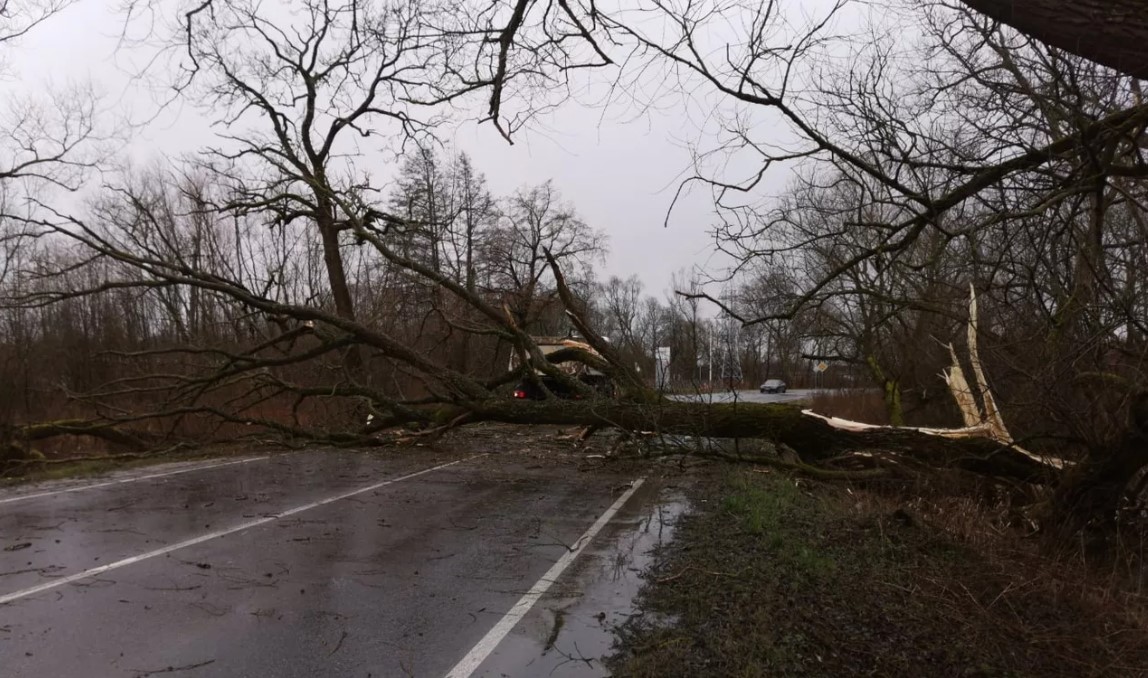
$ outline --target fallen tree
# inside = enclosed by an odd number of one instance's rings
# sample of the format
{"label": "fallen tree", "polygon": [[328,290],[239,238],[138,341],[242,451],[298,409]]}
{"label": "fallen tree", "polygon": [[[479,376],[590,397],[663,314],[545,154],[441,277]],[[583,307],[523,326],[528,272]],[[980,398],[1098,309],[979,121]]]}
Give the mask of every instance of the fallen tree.
{"label": "fallen tree", "polygon": [[[498,123],[505,84],[553,64],[577,63],[556,56],[571,39],[584,40],[608,63],[593,36],[604,30],[673,67],[697,75],[716,95],[762,110],[776,110],[807,143],[803,149],[765,156],[765,166],[801,158],[824,157],[888,191],[903,208],[889,223],[865,223],[884,236],[836,264],[793,299],[793,307],[823,302],[831,280],[859,267],[884,265],[942,227],[946,238],[978,233],[941,217],[997,189],[1038,196],[1018,210],[1040,216],[1061,195],[1099,189],[1095,222],[1103,223],[1104,186],[1090,188],[1075,173],[1041,192],[1008,183],[1054,172],[1083,158],[1101,165],[1116,185],[1146,172],[1139,154],[1148,108],[1137,95],[1127,105],[1066,117],[1077,122],[1053,135],[1027,135],[955,165],[944,151],[917,161],[896,150],[879,163],[863,141],[855,145],[831,125],[820,129],[798,104],[790,105],[784,85],[774,88],[754,70],[765,56],[791,64],[807,52],[821,24],[788,47],[764,45],[765,28],[779,21],[774,3],[749,10],[749,54],[712,69],[692,40],[705,21],[691,8],[657,7],[668,28],[680,29],[680,40],[642,34],[643,27],[559,2],[551,32],[550,13],[519,2],[505,27],[500,13],[480,14],[481,30],[426,31],[425,16],[367,16],[354,1],[334,13],[314,3],[295,34],[258,16],[233,23],[208,10],[211,2],[183,17],[187,30],[177,32],[180,50],[189,54],[179,91],[213,103],[220,126],[232,129],[194,168],[210,175],[209,186],[174,186],[189,202],[178,206],[163,201],[168,196],[132,184],[109,186],[104,202],[88,216],[65,215],[47,205],[23,221],[37,235],[76,246],[59,270],[36,270],[36,282],[48,282],[7,302],[19,308],[124,290],[220,299],[249,342],[240,348],[216,345],[162,345],[124,357],[141,362],[167,358],[181,367],[116,380],[94,393],[72,394],[105,414],[102,420],[81,426],[26,426],[14,438],[32,442],[34,435],[95,435],[130,449],[142,442],[131,426],[145,418],[204,416],[288,440],[362,444],[399,430],[432,436],[478,421],[606,427],[666,436],[761,438],[793,451],[800,467],[874,466],[912,460],[915,469],[948,468],[1000,479],[1054,486],[1064,506],[1104,522],[1113,503],[1145,462],[1132,433],[1128,444],[1094,452],[1072,468],[1026,451],[1013,440],[990,391],[975,349],[974,317],[968,333],[973,380],[965,379],[955,353],[946,377],[965,426],[941,430],[876,427],[814,415],[793,406],[670,400],[655,392],[610,343],[598,336],[557,261],[538,262],[544,242],[525,242],[530,270],[520,286],[534,288],[548,266],[562,307],[592,352],[572,347],[563,356],[608,375],[617,387],[617,398],[602,398],[545,356],[520,315],[510,312],[497,291],[482,289],[471,276],[451,277],[438,262],[439,251],[421,252],[419,239],[439,226],[392,215],[371,200],[379,188],[339,154],[388,120],[403,126],[397,135],[412,141],[434,127],[415,113],[487,86],[491,89],[490,115]],[[372,322],[357,308],[347,252],[360,252],[363,267],[393,271],[395,295],[423,289],[434,306],[425,311],[441,329],[471,338],[489,339],[517,356],[517,369],[479,374]],[[238,252],[245,239],[270,230],[288,239],[319,242],[322,260],[293,294],[276,293],[289,261],[248,261]],[[471,77],[450,62],[442,73],[434,71],[440,53],[475,56],[435,36],[477,35],[475,64],[496,64],[495,72]],[[534,402],[509,398],[509,384],[543,375],[583,399]],[[308,403],[336,401],[345,416],[325,428],[305,425],[296,414]],[[904,183],[898,162],[952,175],[922,185]],[[1066,291],[1062,326],[1087,302],[1074,288]],[[303,364],[319,365],[321,378],[295,379],[290,369]],[[547,40],[532,46],[540,58],[521,51],[531,30]],[[260,413],[260,405],[272,402],[286,411],[277,417]],[[102,408],[102,403],[130,400],[135,408]],[[986,226],[1002,218],[998,210],[987,210]],[[542,25],[523,15],[543,11]],[[1095,262],[1082,260],[1080,270],[1096,270]],[[465,80],[457,92],[444,81]],[[723,192],[744,186],[714,183]],[[69,274],[100,269],[88,278]]]}
{"label": "fallen tree", "polygon": [[[390,263],[438,286],[476,312],[483,322],[471,330],[499,335],[520,356],[514,369],[483,380],[419,353],[385,332],[327,310],[270,299],[212,271],[195,269],[151,251],[142,242],[125,242],[78,219],[39,222],[38,226],[80,242],[86,250],[148,275],[148,286],[188,286],[224,295],[252,312],[280,319],[245,352],[213,351],[212,370],[190,374],[146,375],[89,396],[102,402],[124,395],[147,395],[158,403],[153,411],[107,416],[99,421],[71,421],[25,427],[17,434],[26,458],[34,441],[61,435],[96,436],[130,452],[171,443],[133,433],[133,423],[161,417],[206,416],[233,425],[254,426],[260,435],[298,444],[310,441],[346,445],[378,444],[415,435],[435,436],[477,422],[591,427],[667,437],[761,439],[793,455],[778,465],[800,472],[846,480],[874,478],[873,470],[912,477],[933,469],[957,470],[995,481],[1055,488],[1054,497],[1075,522],[1109,523],[1128,483],[1145,463],[1140,429],[1135,429],[1129,444],[1073,466],[1033,454],[1012,441],[983,372],[977,350],[976,300],[971,298],[967,338],[973,378],[967,380],[952,348],[953,364],[943,376],[962,413],[964,426],[944,429],[878,426],[821,416],[796,405],[671,399],[653,390],[589,324],[556,259],[547,261],[568,317],[590,350],[583,350],[575,341],[561,352],[561,361],[578,361],[609,376],[617,386],[616,398],[605,398],[572,376],[569,369],[553,363],[509,314],[478,293],[392,250],[385,240],[386,222],[373,212],[370,219],[357,218],[351,204],[346,205],[355,234]],[[241,387],[246,391],[234,402],[257,403],[288,397],[298,404],[317,399],[340,399],[365,417],[340,430],[319,430],[254,415],[243,407],[224,408],[206,404],[214,395]],[[380,361],[417,377],[423,386],[417,394],[395,395],[347,366],[338,352],[355,345],[367,361]],[[533,375],[545,375],[566,385],[582,399],[517,400],[510,396],[510,384]],[[330,359],[335,379],[326,384],[297,384],[285,378],[279,370],[291,364]],[[48,304],[79,295],[98,294],[121,283],[111,282],[88,288],[42,292],[20,301],[26,304]],[[179,354],[188,348],[155,349],[156,354]]]}
{"label": "fallen tree", "polygon": [[[295,324],[240,354],[219,353],[219,368],[206,374],[149,378],[148,392],[165,393],[165,408],[120,419],[124,423],[143,418],[207,415],[237,424],[254,424],[286,438],[360,444],[390,429],[442,431],[481,420],[525,425],[546,424],[609,428],[671,436],[764,439],[793,450],[802,463],[812,465],[855,455],[861,460],[878,450],[887,460],[901,455],[922,464],[1013,480],[1045,484],[1056,479],[1057,467],[1021,449],[999,433],[1004,430],[979,370],[980,396],[991,416],[970,413],[966,429],[920,429],[877,427],[821,417],[794,405],[737,402],[721,403],[669,399],[652,390],[589,325],[555,258],[547,260],[570,321],[592,350],[580,350],[575,343],[562,351],[562,361],[578,361],[607,375],[616,383],[617,398],[603,398],[542,353],[532,337],[516,325],[514,319],[478,294],[415,261],[395,253],[384,241],[386,224],[378,224],[378,212],[369,219],[354,219],[356,234],[390,262],[435,283],[481,313],[487,323],[483,330],[503,336],[520,356],[516,369],[484,382],[428,359],[382,332],[335,313],[270,300],[211,272],[194,270],[141,249],[131,250],[81,221],[72,219],[67,230],[44,221],[40,224],[81,241],[86,248],[155,276],[153,284],[194,286],[226,294],[258,312],[292,320]],[[243,383],[259,400],[284,395],[300,400],[337,396],[366,404],[371,416],[357,431],[316,431],[202,405],[201,400],[220,389]],[[421,376],[427,391],[416,398],[394,398],[344,369],[338,382],[313,387],[290,383],[275,375],[276,367],[314,359],[352,345]],[[136,435],[117,428],[114,417],[103,423],[80,422],[28,428],[28,439],[49,434],[95,435],[136,449],[143,444]],[[526,401],[510,398],[505,385],[541,374],[554,378],[585,399]],[[974,402],[956,364],[948,375],[958,402]],[[41,295],[27,303],[52,303],[68,296],[100,293],[104,287]],[[96,394],[99,399],[141,391],[133,387]],[[975,339],[975,320],[970,325],[970,339]],[[975,340],[970,346],[976,367]]]}
{"label": "fallen tree", "polygon": [[116,458],[138,457],[144,456],[159,445],[159,439],[151,435],[127,430],[110,421],[73,419],[22,425],[0,426],[0,474],[12,469],[19,469],[31,464],[43,463],[48,461],[44,455],[37,450],[37,444],[52,439],[66,437],[78,437],[101,441],[108,444],[113,450],[128,450],[127,456],[115,454]]}
{"label": "fallen tree", "polygon": [[755,403],[712,403],[663,400],[655,403],[637,403],[607,400],[589,401],[546,401],[526,403],[497,399],[491,401],[461,404],[459,410],[475,415],[475,419],[527,425],[540,424],[613,427],[627,431],[651,431],[664,435],[722,438],[762,438],[791,449],[807,464],[814,464],[854,453],[881,452],[889,456],[903,455],[924,464],[961,469],[992,476],[1042,484],[1056,475],[1046,464],[1007,445],[985,438],[947,438],[912,429],[879,427],[856,431],[836,427],[796,405]]}
{"label": "fallen tree", "polygon": [[[95,436],[129,452],[172,444],[171,440],[144,439],[133,427],[146,419],[206,417],[227,425],[228,434],[273,437],[283,442],[363,445],[412,435],[437,436],[457,427],[483,421],[528,425],[550,424],[700,438],[761,439],[794,453],[794,470],[833,470],[840,479],[872,477],[872,469],[895,469],[899,473],[927,473],[929,469],[952,469],[999,481],[1057,488],[1056,499],[1074,522],[1110,523],[1120,496],[1145,461],[1135,444],[1112,449],[1072,468],[1023,449],[1011,437],[990,390],[977,351],[976,301],[971,299],[967,337],[972,378],[967,380],[952,348],[953,366],[943,375],[962,414],[964,426],[949,429],[880,427],[823,417],[792,405],[673,400],[655,391],[590,324],[558,261],[547,253],[547,265],[566,315],[590,350],[575,343],[561,352],[561,361],[577,361],[610,377],[618,397],[604,398],[544,354],[531,334],[495,299],[394,248],[394,231],[409,226],[401,220],[339,193],[331,196],[343,228],[381,261],[437,291],[442,304],[435,310],[454,331],[499,339],[518,356],[514,368],[485,377],[453,367],[447,360],[421,352],[389,331],[325,306],[287,302],[244,284],[227,273],[183,258],[149,236],[158,227],[144,197],[129,195],[124,220],[93,223],[63,214],[31,221],[42,232],[75,242],[91,260],[114,264],[123,277],[92,285],[40,290],[9,302],[34,307],[123,288],[194,289],[226,299],[251,316],[267,319],[245,350],[182,346],[160,347],[126,357],[195,356],[198,368],[188,372],[149,373],[117,380],[95,393],[72,395],[107,413],[101,420],[28,426],[12,438],[24,440],[20,456],[34,458],[31,442],[58,435]],[[339,401],[347,414],[338,425],[318,428],[257,413],[264,402],[288,402],[293,412],[305,403]],[[512,383],[545,375],[582,399],[519,401],[510,396]],[[381,365],[418,383],[416,390],[395,390],[370,375],[366,365]],[[318,362],[325,365],[326,381],[302,384],[289,378],[291,366]],[[153,404],[144,412],[101,405],[124,397]],[[353,348],[362,362],[343,358]]]}

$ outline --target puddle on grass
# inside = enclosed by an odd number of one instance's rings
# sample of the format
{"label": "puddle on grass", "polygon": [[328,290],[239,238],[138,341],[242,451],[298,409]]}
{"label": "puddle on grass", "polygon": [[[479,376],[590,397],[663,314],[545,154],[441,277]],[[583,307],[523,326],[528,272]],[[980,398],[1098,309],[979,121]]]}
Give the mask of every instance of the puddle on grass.
{"label": "puddle on grass", "polygon": [[678,518],[689,508],[680,492],[669,488],[661,489],[643,487],[571,567],[504,640],[474,675],[494,678],[528,676],[563,678],[585,678],[610,675],[603,662],[613,651],[615,628],[636,613],[635,599],[643,583],[642,574],[652,564],[655,548],[672,540]]}

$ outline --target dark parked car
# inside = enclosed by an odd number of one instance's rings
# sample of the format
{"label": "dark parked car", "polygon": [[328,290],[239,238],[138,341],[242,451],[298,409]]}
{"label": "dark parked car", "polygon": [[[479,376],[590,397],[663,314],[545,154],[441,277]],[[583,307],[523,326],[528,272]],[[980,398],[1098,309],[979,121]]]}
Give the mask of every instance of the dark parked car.
{"label": "dark parked car", "polygon": [[[571,361],[571,349],[598,355],[594,349],[584,342],[569,338],[535,337],[536,343],[544,356],[569,376],[589,386],[599,395],[606,397],[612,397],[614,393],[613,383],[606,375],[583,364]],[[524,378],[515,387],[513,394],[515,399],[540,400],[546,399],[546,394],[539,384],[559,399],[581,399],[583,396],[564,386],[556,379],[536,370],[534,379]],[[509,367],[512,371],[518,364],[517,354],[512,354]]]}
{"label": "dark parked car", "polygon": [[769,379],[759,386],[760,393],[776,393],[781,394],[786,392],[787,384],[783,381],[779,379]]}
{"label": "dark parked car", "polygon": [[[524,379],[516,385],[513,394],[516,399],[543,400],[547,397],[536,382],[529,379]],[[557,398],[564,399],[579,399],[583,397],[564,386],[557,380],[547,375],[538,375],[538,381]],[[612,396],[613,391],[611,382],[602,375],[583,374],[574,378],[590,386],[599,394],[606,397]]]}

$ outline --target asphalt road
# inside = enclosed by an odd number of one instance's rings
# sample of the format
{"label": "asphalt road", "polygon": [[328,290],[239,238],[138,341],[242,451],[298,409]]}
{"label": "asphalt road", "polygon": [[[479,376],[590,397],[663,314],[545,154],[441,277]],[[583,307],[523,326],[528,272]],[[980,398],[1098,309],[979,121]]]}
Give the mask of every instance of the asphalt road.
{"label": "asphalt road", "polygon": [[793,389],[780,394],[772,393],[761,393],[757,390],[723,391],[711,393],[678,395],[674,397],[684,400],[700,400],[706,402],[731,402],[735,400],[743,402],[776,403],[795,403],[807,398],[816,391],[812,389]]}
{"label": "asphalt road", "polygon": [[0,674],[3,678],[187,676],[452,676],[605,675],[598,658],[610,651],[610,623],[625,617],[649,548],[668,536],[679,507],[657,483],[491,457],[463,458],[417,454],[396,457],[325,451],[158,467],[97,479],[0,490]]}

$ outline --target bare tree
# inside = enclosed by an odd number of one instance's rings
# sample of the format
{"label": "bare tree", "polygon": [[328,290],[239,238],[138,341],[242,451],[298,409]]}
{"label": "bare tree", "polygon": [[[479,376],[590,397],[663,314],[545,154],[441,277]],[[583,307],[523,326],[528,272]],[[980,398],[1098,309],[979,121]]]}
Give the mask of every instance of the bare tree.
{"label": "bare tree", "polygon": [[[744,262],[781,257],[799,263],[798,292],[786,307],[751,315],[711,295],[702,295],[748,323],[790,318],[811,307],[821,311],[822,329],[845,340],[827,357],[866,362],[886,389],[894,412],[905,379],[918,380],[945,365],[944,351],[931,338],[948,334],[962,318],[960,287],[970,283],[980,289],[987,321],[982,324],[1011,413],[1038,405],[1042,416],[1026,416],[1028,440],[1063,450],[1066,437],[1094,474],[1077,475],[1081,489],[1066,509],[1090,516],[1114,516],[1112,479],[1148,461],[1141,456],[1127,457],[1129,426],[1096,426],[1108,413],[1127,411],[1131,394],[1148,386],[1138,365],[1143,349],[1124,328],[1140,325],[1127,301],[1134,268],[1130,267],[1128,225],[1142,220],[1143,202],[1136,179],[1146,175],[1145,136],[1148,114],[1137,82],[1025,38],[955,2],[915,6],[889,5],[897,20],[918,22],[924,39],[908,46],[880,29],[863,37],[844,63],[829,47],[830,25],[841,4],[796,32],[780,6],[727,5],[711,13],[694,6],[653,8],[670,32],[646,33],[644,24],[617,22],[613,26],[639,42],[656,61],[673,64],[674,86],[694,92],[702,82],[724,101],[722,154],[757,157],[760,170],[741,182],[701,166],[697,178],[711,185],[728,218],[718,234],[728,250]],[[756,201],[754,192],[766,170],[797,161],[805,172],[797,203]],[[785,123],[795,141],[782,147],[754,134],[767,114]],[[739,40],[722,33],[727,49],[713,50],[716,25],[746,27]],[[1120,387],[1104,389],[1084,374],[1110,376]],[[923,346],[926,359],[913,366],[904,354]],[[1026,317],[1035,298],[1044,309]]]}
{"label": "bare tree", "polygon": [[449,244],[459,272],[455,277],[464,283],[470,292],[476,292],[480,274],[480,242],[485,240],[490,229],[494,227],[498,216],[496,203],[486,186],[485,176],[476,170],[467,154],[461,152],[455,157],[451,170],[451,177],[457,213],[455,228],[449,233]]}
{"label": "bare tree", "polygon": [[74,4],[75,0],[0,0],[0,44],[14,41],[22,37],[70,5]]}
{"label": "bare tree", "polygon": [[519,327],[529,328],[540,320],[544,311],[558,301],[558,291],[547,257],[559,263],[567,276],[577,284],[588,283],[590,267],[604,254],[605,237],[580,219],[572,207],[563,201],[550,181],[537,186],[522,188],[505,201],[498,226],[490,234],[484,254],[493,288],[504,292],[511,313]]}
{"label": "bare tree", "polygon": [[[68,189],[77,189],[85,172],[96,164],[99,155],[88,148],[97,136],[97,102],[92,92],[81,86],[44,93],[21,92],[15,82],[6,82],[0,90],[5,101],[0,112],[0,156],[0,182],[20,181],[52,184]],[[52,18],[72,4],[75,0],[0,0],[0,65],[6,51],[17,47],[20,39]]]}
{"label": "bare tree", "polygon": [[641,308],[643,286],[638,276],[631,276],[625,280],[615,275],[600,285],[599,296],[601,300],[601,309],[603,316],[603,328],[608,328],[610,332],[618,341],[633,348],[638,346],[639,342],[637,337],[639,316]]}
{"label": "bare tree", "polygon": [[452,231],[457,216],[451,189],[451,181],[446,168],[433,148],[420,144],[404,162],[400,170],[400,174],[390,198],[391,212],[401,217],[408,231],[394,234],[404,239],[404,252],[409,256],[425,263],[435,271],[441,273],[446,272],[448,264],[445,260],[447,254],[448,240],[447,234]]}
{"label": "bare tree", "polygon": [[301,220],[313,225],[321,241],[329,288],[338,315],[353,320],[355,311],[343,254],[349,211],[364,211],[372,188],[369,171],[356,160],[380,134],[380,124],[393,123],[391,140],[413,138],[425,132],[435,120],[415,117],[416,97],[437,86],[439,75],[426,67],[427,55],[438,46],[425,30],[425,10],[417,4],[382,7],[357,0],[339,3],[303,2],[290,16],[253,2],[230,3],[187,14],[186,63],[190,74],[184,88],[229,130],[222,136],[227,144],[211,151],[204,160],[217,177],[232,188],[232,201],[219,207],[244,213],[263,213],[276,228]]}

